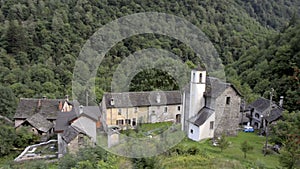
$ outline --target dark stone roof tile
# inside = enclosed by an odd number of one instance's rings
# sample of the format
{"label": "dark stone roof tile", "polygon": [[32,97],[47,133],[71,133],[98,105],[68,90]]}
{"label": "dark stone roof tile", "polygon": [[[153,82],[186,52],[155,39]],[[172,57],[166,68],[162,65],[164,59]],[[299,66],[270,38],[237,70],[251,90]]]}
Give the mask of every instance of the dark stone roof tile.
{"label": "dark stone roof tile", "polygon": [[199,127],[199,126],[203,125],[206,120],[214,113],[214,110],[210,109],[206,107],[203,107],[194,118],[193,116],[189,121],[190,121],[195,125]]}

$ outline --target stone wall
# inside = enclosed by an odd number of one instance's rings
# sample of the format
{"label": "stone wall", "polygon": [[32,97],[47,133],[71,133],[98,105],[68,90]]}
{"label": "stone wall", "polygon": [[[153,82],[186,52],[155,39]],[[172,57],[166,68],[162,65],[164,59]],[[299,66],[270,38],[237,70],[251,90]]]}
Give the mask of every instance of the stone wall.
{"label": "stone wall", "polygon": [[[226,134],[227,135],[237,135],[237,131],[239,127],[239,121],[240,107],[241,99],[240,97],[232,87],[227,87],[223,93],[220,96],[216,98],[215,105],[215,111],[216,115],[215,124],[216,129],[215,132],[215,137],[218,137],[222,135],[222,133]],[[230,101],[228,102],[227,98],[229,98]]]}

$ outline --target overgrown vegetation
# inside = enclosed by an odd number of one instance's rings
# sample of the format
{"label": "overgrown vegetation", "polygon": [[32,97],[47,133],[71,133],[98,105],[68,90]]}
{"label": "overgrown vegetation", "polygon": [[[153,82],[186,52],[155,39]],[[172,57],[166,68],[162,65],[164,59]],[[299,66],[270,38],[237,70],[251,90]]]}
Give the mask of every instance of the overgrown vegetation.
{"label": "overgrown vegetation", "polygon": [[10,154],[13,151],[18,148],[24,148],[29,145],[37,142],[39,138],[31,132],[29,131],[27,127],[24,127],[20,128],[17,130],[13,127],[5,125],[0,125],[0,155],[3,156]]}

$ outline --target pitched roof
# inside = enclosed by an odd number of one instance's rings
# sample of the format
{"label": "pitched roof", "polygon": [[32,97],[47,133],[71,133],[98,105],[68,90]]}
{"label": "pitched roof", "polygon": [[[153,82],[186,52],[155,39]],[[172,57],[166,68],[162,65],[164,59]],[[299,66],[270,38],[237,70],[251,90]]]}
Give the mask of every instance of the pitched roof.
{"label": "pitched roof", "polygon": [[84,114],[92,119],[96,121],[98,121],[98,119],[100,115],[100,111],[99,106],[84,106],[83,109],[83,114]]}
{"label": "pitched roof", "polygon": [[40,131],[44,132],[48,132],[53,126],[53,123],[49,122],[45,117],[38,113],[31,116],[31,117],[26,119],[27,122],[34,127]]}
{"label": "pitched roof", "polygon": [[100,116],[100,110],[98,106],[83,106],[83,112],[84,113],[80,114],[80,105],[78,101],[76,100],[75,99],[72,103],[73,107],[71,111],[69,112],[58,112],[57,117],[55,128],[55,130],[56,132],[63,131],[68,128],[68,127],[72,121],[76,119],[80,116],[83,115],[87,116],[93,120],[97,121],[99,116]]}
{"label": "pitched roof", "polygon": [[81,133],[83,134],[87,134],[86,133],[75,126],[68,126],[66,130],[65,129],[62,135],[62,139],[66,141],[68,143],[69,143],[75,138],[76,138],[77,135]]}
{"label": "pitched roof", "polygon": [[14,118],[20,118],[25,119],[30,117],[34,114],[39,113],[43,115],[46,119],[56,119],[57,111],[59,111],[59,102],[63,102],[65,100],[61,99],[37,99],[25,98],[21,98],[16,111]]}
{"label": "pitched roof", "polygon": [[266,119],[268,122],[272,122],[279,119],[281,116],[282,118],[282,113],[284,110],[284,109],[278,106],[277,107],[272,109],[270,115],[266,117]]}
{"label": "pitched roof", "polygon": [[263,112],[269,108],[270,104],[270,100],[260,97],[261,98],[259,98],[250,104],[249,105],[248,107],[251,109],[253,108],[257,110],[259,112]]}
{"label": "pitched roof", "polygon": [[193,123],[195,125],[199,127],[200,126],[205,123],[205,122],[214,112],[215,111],[206,107],[203,107],[198,113],[196,116],[192,117],[189,121]]}
{"label": "pitched roof", "polygon": [[273,103],[272,102],[272,107],[271,111],[269,115],[267,115],[268,111],[267,110],[269,109],[270,105],[270,100],[260,97],[255,101],[248,105],[250,106],[248,106],[251,110],[252,108],[259,112],[263,113],[263,114],[266,118],[267,121],[270,122],[274,121],[281,117],[284,110],[283,108]]}
{"label": "pitched roof", "polygon": [[57,117],[55,128],[56,133],[57,132],[59,131],[63,131],[69,126],[71,121],[77,118],[78,115],[74,109],[72,111],[68,112],[58,112]]}
{"label": "pitched roof", "polygon": [[[104,101],[106,105],[106,107],[110,108],[113,107],[138,107],[143,106],[160,105],[164,105],[181,104],[181,95],[180,91],[148,91],[146,92],[134,92],[114,93],[108,93],[104,95]],[[114,104],[115,105],[111,105],[111,100],[113,100]]]}
{"label": "pitched roof", "polygon": [[215,98],[221,95],[224,91],[226,89],[230,87],[231,87],[235,90],[237,94],[241,96],[241,94],[232,84],[223,82],[219,79],[214,77],[208,77],[207,75],[206,83],[206,87],[205,96],[206,96],[210,97]]}

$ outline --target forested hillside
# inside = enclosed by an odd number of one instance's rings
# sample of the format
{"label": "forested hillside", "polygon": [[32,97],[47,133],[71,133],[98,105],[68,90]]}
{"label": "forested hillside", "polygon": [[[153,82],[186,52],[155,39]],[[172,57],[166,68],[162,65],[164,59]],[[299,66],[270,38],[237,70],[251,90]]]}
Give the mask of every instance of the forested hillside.
{"label": "forested hillside", "polygon": [[288,23],[287,18],[291,18],[291,17],[299,15],[300,11],[299,7],[300,5],[300,1],[296,0],[244,0],[238,0],[237,3],[243,7],[251,17],[255,18],[257,20],[262,24],[265,26],[271,27],[275,29],[280,30],[289,24]]}
{"label": "forested hillside", "polygon": [[300,108],[300,60],[300,23],[295,21],[290,23],[290,25],[281,33],[270,38],[260,47],[253,47],[244,53],[233,65],[234,68],[240,76],[238,77],[243,81],[242,83],[247,84],[252,88],[254,92],[268,98],[269,94],[267,89],[272,88],[276,89],[275,99],[279,100],[279,96],[285,96],[285,106],[290,110],[299,110]]}
{"label": "forested hillside", "polygon": [[[128,1],[115,0],[109,1],[65,0],[58,1],[50,0],[6,0],[0,2],[0,31],[1,35],[0,44],[0,97],[1,101],[0,112],[7,116],[12,117],[17,100],[21,97],[40,97],[45,95],[49,98],[61,98],[67,95],[71,95],[72,75],[75,62],[84,43],[93,33],[107,23],[120,17],[139,12],[147,12],[152,11],[168,13],[184,18],[200,28],[211,40],[219,53],[224,65],[228,65],[226,70],[230,81],[235,84],[249,101],[268,90],[271,83],[277,92],[276,97],[282,94],[287,98],[288,109],[296,109],[299,98],[297,83],[299,84],[299,47],[296,42],[299,42],[299,26],[295,23],[287,27],[291,19],[295,19],[298,13],[299,5],[297,0],[281,1],[277,0],[260,2],[243,0],[235,1],[231,0],[225,1],[212,0],[198,1],[194,0],[182,1]],[[98,85],[95,89],[97,98],[99,102],[103,93],[110,90],[112,73],[123,58],[138,50],[152,47],[165,49],[179,55],[183,61],[197,62],[193,52],[182,43],[171,38],[158,35],[146,34],[129,38],[119,43],[107,54],[98,71],[98,76],[95,80]],[[150,88],[173,89],[176,85],[160,87],[154,78]],[[146,72],[147,78],[155,77],[162,78],[161,73],[158,77],[156,72]],[[131,90],[148,90],[142,86],[131,86]],[[135,78],[142,78],[144,75],[139,75]],[[295,83],[290,76],[294,77]],[[280,29],[283,33],[276,31]]]}

